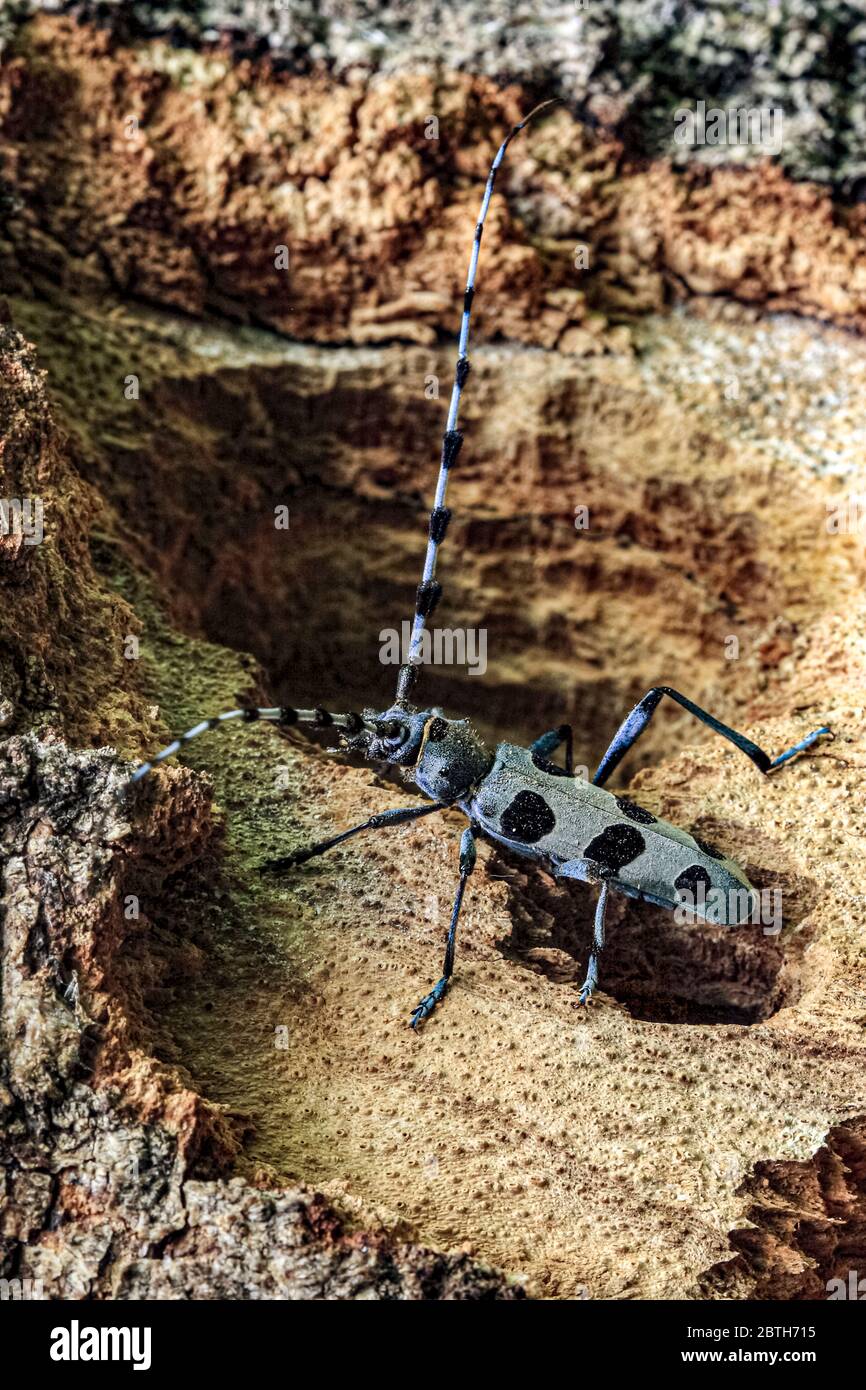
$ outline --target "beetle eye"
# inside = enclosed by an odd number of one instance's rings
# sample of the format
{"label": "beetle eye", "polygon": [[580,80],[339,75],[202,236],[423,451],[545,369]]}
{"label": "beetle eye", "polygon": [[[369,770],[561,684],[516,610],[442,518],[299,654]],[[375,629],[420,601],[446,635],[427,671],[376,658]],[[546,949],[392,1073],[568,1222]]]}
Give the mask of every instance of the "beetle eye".
{"label": "beetle eye", "polygon": [[408,729],[400,720],[392,720],[390,721],[385,721],[377,726],[378,731],[387,742],[397,744],[404,742],[408,736]]}

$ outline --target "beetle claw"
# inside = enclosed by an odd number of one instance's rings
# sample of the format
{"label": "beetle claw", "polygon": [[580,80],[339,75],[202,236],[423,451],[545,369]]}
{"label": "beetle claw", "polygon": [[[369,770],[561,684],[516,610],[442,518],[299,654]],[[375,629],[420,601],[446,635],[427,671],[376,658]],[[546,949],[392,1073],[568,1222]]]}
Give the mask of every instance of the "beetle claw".
{"label": "beetle claw", "polygon": [[416,1031],[419,1024],[427,1019],[445,994],[449,980],[443,976],[413,1011],[410,1021],[410,1026]]}

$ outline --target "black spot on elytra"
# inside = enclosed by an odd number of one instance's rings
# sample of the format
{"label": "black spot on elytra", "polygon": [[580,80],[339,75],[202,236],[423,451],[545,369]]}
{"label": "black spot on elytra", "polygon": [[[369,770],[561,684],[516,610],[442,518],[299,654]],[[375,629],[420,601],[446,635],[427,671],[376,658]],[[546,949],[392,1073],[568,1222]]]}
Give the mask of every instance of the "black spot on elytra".
{"label": "black spot on elytra", "polygon": [[677,890],[684,892],[694,893],[700,883],[705,889],[711,888],[710,876],[704,867],[697,865],[692,865],[679,874],[675,880],[674,885]]}
{"label": "black spot on elytra", "polygon": [[631,820],[641,824],[654,824],[657,818],[651,813],[624,796],[617,796],[616,800],[624,815]]}
{"label": "black spot on elytra", "polygon": [[603,868],[615,873],[641,855],[646,847],[644,837],[630,825],[615,824],[609,826],[592,840],[584,852],[584,857],[597,863]]}
{"label": "black spot on elytra", "polygon": [[435,743],[441,741],[445,736],[448,730],[448,726],[447,721],[440,717],[435,717],[430,724],[428,732],[428,741]]}
{"label": "black spot on elytra", "polygon": [[514,799],[501,815],[500,824],[503,833],[509,838],[528,844],[534,844],[552,831],[556,824],[556,818],[550,807],[541,795],[531,791],[522,791],[516,795]]}
{"label": "black spot on elytra", "polygon": [[548,759],[537,753],[531,753],[532,761],[536,768],[550,775],[557,776],[574,776],[563,767],[555,764]]}
{"label": "black spot on elytra", "polygon": [[717,860],[722,860],[727,857],[724,853],[704,840],[695,835],[692,835],[694,842],[702,852]]}

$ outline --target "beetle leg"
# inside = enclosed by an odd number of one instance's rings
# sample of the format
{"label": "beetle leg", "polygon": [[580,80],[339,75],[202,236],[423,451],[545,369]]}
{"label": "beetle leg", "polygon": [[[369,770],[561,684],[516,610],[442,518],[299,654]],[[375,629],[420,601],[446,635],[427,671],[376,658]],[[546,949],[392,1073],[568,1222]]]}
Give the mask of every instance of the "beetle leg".
{"label": "beetle leg", "polygon": [[595,785],[602,786],[648,725],[658,705],[664,696],[668,696],[691,714],[739,749],[765,774],[781,766],[800,752],[807,750],[820,738],[826,736],[833,737],[831,730],[825,726],[818,728],[774,759],[747,737],[726,725],[672,688],[659,686],[651,689],[625,718],[604,755],[592,780]]}
{"label": "beetle leg", "polygon": [[599,896],[595,911],[593,940],[587,970],[587,974],[578,999],[578,1005],[588,1005],[598,982],[598,960],[605,943],[605,916],[609,893],[609,879],[614,877],[613,872],[605,869],[595,861],[590,859],[573,859],[556,866],[557,877],[574,878],[585,882],[599,884]]}
{"label": "beetle leg", "polygon": [[533,742],[530,748],[531,755],[547,759],[564,742],[566,746],[565,753],[565,771],[571,775],[573,771],[573,739],[572,726],[564,724],[542,735]]}
{"label": "beetle leg", "polygon": [[462,904],[466,884],[474,868],[476,860],[475,840],[472,827],[467,827],[463,832],[461,839],[459,864],[460,876],[452,911],[448,934],[442,975],[437,983],[413,1011],[411,1018],[412,1029],[417,1029],[418,1024],[428,1018],[447,991],[453,971],[457,924]]}
{"label": "beetle leg", "polygon": [[579,995],[578,1006],[588,1006],[598,982],[598,958],[605,945],[605,915],[610,887],[606,881],[601,881],[594,922],[593,942],[589,959],[586,978]]}
{"label": "beetle leg", "polygon": [[285,856],[265,861],[258,866],[261,873],[277,873],[296,866],[324,853],[364,830],[375,830],[411,821],[437,810],[443,809],[443,804],[435,803],[418,806],[396,808],[374,815],[367,820],[329,839],[293,852]]}

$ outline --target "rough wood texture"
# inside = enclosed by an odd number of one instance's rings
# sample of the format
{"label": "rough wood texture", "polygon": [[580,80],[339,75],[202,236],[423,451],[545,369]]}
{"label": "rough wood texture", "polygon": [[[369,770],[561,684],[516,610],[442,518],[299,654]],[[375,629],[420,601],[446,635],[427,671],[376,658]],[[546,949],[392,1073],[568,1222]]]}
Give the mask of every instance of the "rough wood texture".
{"label": "rough wood texture", "polygon": [[[455,508],[443,558],[443,619],[488,631],[489,671],[434,670],[424,691],[502,735],[526,738],[570,718],[581,764],[595,760],[629,704],[660,679],[684,690],[776,751],[825,721],[837,737],[769,781],[699,727],[663,714],[620,781],[641,804],[733,852],[759,887],[781,891],[782,930],[711,930],[617,902],[598,1001],[587,1018],[574,1011],[590,938],[593,897],[484,847],[468,900],[451,996],[417,1037],[407,1015],[438,974],[460,819],[450,812],[346,846],[280,882],[261,878],[257,864],[404,800],[404,788],[273,728],[236,728],[192,744],[187,761],[122,794],[131,759],[242,695],[341,705],[388,699],[395,671],[379,662],[380,630],[408,615],[444,402],[424,395],[431,376],[446,385],[466,242],[491,141],[524,106],[526,93],[473,73],[365,78],[347,71],[276,72],[218,54],[146,45],[43,16],[11,37],[0,79],[0,140],[5,158],[0,258],[9,305],[0,335],[1,493],[45,499],[44,543],[0,539],[2,958],[3,1275],[40,1279],[47,1297],[824,1297],[827,1280],[864,1265],[866,864],[862,851],[866,652],[862,532],[827,526],[831,510],[863,494],[864,382],[863,309],[861,212],[778,168],[709,171],[641,161],[627,127],[593,137],[563,111],[510,164],[491,222]],[[292,277],[274,278],[273,244],[292,243]],[[574,277],[575,242],[590,246],[590,271]],[[442,119],[438,143],[422,135],[430,105]],[[290,506],[290,531],[274,531],[274,505]]]}

